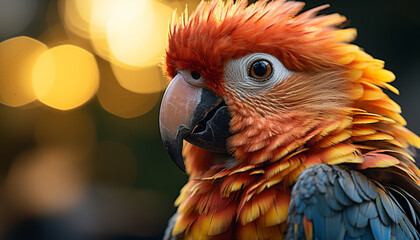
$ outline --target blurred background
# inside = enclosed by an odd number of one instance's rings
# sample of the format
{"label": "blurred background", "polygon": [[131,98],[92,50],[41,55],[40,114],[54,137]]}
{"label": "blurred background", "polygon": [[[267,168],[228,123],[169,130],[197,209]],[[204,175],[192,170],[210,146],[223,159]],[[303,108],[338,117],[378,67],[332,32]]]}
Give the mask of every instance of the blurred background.
{"label": "blurred background", "polygon": [[[174,212],[173,202],[187,179],[170,160],[161,144],[158,126],[158,110],[161,97],[168,81],[162,74],[159,66],[167,38],[168,26],[174,9],[183,10],[187,3],[191,12],[199,2],[195,0],[0,0],[0,239],[160,239],[169,218]],[[348,17],[348,26],[357,27],[359,35],[356,43],[378,59],[386,60],[386,68],[396,73],[397,81],[393,84],[401,91],[401,96],[391,95],[402,107],[409,129],[420,134],[420,29],[419,0],[383,0],[323,1],[307,1],[306,9],[328,3],[332,6],[322,13],[338,12]]]}

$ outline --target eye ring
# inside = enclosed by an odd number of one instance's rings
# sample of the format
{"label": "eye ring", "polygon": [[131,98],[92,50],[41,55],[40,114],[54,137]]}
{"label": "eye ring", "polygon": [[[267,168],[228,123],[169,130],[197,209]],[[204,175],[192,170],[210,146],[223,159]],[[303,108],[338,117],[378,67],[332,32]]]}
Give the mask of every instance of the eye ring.
{"label": "eye ring", "polygon": [[263,81],[267,80],[272,76],[273,72],[272,64],[268,61],[264,59],[259,59],[255,61],[250,65],[250,66],[248,75],[253,79],[259,81]]}

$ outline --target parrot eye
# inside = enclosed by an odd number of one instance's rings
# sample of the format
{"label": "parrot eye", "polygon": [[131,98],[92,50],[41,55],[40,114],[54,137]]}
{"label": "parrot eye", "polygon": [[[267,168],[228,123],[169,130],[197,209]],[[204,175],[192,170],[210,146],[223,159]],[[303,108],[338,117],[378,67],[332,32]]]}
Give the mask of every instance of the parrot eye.
{"label": "parrot eye", "polygon": [[185,70],[179,70],[178,69],[177,74],[181,74],[185,80],[186,81],[190,84],[197,87],[204,87],[206,84],[204,77],[199,72],[195,71],[191,71],[187,69],[183,69]]}
{"label": "parrot eye", "polygon": [[193,71],[191,73],[191,77],[196,80],[197,80],[201,78],[201,74],[199,72]]}
{"label": "parrot eye", "polygon": [[272,68],[271,63],[265,60],[258,60],[253,63],[252,64],[250,69],[249,76],[258,80],[261,81],[265,80],[270,77],[273,71],[272,72]]}
{"label": "parrot eye", "polygon": [[228,88],[232,88],[246,92],[252,91],[256,92],[265,91],[272,88],[281,82],[289,78],[294,73],[286,68],[275,56],[265,53],[257,53],[259,52],[249,54],[240,58],[232,59],[226,63],[224,70],[224,85]]}

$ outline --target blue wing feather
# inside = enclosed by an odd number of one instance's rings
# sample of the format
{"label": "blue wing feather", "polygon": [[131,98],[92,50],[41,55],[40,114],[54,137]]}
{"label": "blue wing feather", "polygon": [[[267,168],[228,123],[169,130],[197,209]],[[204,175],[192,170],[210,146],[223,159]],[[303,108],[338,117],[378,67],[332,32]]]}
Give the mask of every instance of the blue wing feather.
{"label": "blue wing feather", "polygon": [[[313,223],[313,239],[325,240],[330,239],[338,240],[347,239],[373,240],[402,239],[419,239],[419,235],[411,219],[417,219],[419,212],[411,205],[412,201],[408,201],[406,196],[412,196],[408,194],[403,195],[403,204],[398,203],[400,197],[396,197],[391,190],[375,181],[371,180],[362,174],[344,167],[321,164],[307,168],[299,177],[293,188],[288,220],[287,239],[304,239],[304,232],[302,224],[304,216]],[[411,212],[410,219],[406,214],[406,209]],[[395,191],[393,192],[403,194],[403,190],[401,192]],[[402,207],[408,205],[408,208]]]}

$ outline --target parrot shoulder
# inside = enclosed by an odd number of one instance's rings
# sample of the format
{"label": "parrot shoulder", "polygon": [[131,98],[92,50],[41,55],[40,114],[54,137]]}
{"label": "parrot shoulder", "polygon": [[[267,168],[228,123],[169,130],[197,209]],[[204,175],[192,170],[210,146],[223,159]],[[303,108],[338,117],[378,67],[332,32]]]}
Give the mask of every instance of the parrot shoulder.
{"label": "parrot shoulder", "polygon": [[419,204],[415,198],[405,190],[394,185],[382,184],[358,171],[343,166],[319,164],[307,168],[299,176],[292,190],[287,226],[287,239],[410,239],[419,239],[419,234],[415,226],[419,224]]}

